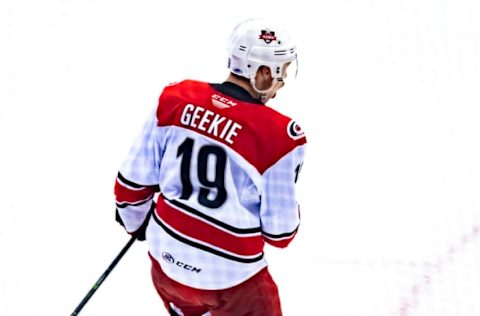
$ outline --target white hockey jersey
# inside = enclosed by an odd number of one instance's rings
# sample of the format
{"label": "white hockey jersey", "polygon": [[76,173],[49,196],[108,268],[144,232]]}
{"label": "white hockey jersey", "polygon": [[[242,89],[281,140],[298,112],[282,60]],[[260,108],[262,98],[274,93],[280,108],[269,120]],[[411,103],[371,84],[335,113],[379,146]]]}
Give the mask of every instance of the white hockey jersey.
{"label": "white hockey jersey", "polygon": [[189,80],[165,87],[160,97],[158,107],[149,119],[119,172],[115,187],[117,210],[128,232],[136,231],[144,221],[152,205],[155,192],[160,191],[153,214],[149,221],[146,236],[150,254],[159,262],[164,272],[173,279],[188,286],[203,289],[223,289],[237,285],[252,276],[267,265],[263,251],[264,241],[276,247],[285,247],[295,237],[299,224],[299,211],[295,196],[295,185],[303,160],[306,141],[304,133],[294,121],[255,100],[243,89],[231,83],[214,84]]}

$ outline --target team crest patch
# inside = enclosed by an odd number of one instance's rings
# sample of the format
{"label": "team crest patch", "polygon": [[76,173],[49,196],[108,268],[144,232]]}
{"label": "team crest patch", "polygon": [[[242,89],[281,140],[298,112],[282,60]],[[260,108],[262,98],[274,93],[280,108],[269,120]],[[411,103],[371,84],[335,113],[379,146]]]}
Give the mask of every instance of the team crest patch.
{"label": "team crest patch", "polygon": [[305,133],[295,120],[291,120],[293,121],[290,121],[287,127],[288,136],[295,140],[299,139],[305,136]]}
{"label": "team crest patch", "polygon": [[276,41],[277,39],[274,31],[271,31],[267,29],[265,30],[261,30],[261,34],[259,35],[259,39],[265,40],[264,41],[268,44],[269,44],[273,41]]}

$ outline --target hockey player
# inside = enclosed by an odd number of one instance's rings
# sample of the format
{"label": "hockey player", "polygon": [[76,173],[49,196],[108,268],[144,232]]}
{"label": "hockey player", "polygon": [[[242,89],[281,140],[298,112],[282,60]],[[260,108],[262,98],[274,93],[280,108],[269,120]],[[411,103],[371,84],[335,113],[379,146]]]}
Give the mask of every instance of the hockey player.
{"label": "hockey player", "polygon": [[[156,290],[172,315],[282,315],[277,287],[269,273],[263,250],[265,242],[276,247],[285,247],[293,240],[299,225],[299,209],[295,196],[295,184],[303,162],[306,139],[297,122],[264,105],[283,87],[287,69],[296,62],[296,48],[285,31],[260,20],[247,20],[236,27],[230,37],[228,67],[231,73],[225,82],[217,84],[188,80],[165,87],[159,99],[158,106],[152,114],[119,171],[115,187],[118,220],[128,232],[137,234],[141,240],[146,238],[152,263],[151,273]],[[158,191],[156,203],[152,200]]]}

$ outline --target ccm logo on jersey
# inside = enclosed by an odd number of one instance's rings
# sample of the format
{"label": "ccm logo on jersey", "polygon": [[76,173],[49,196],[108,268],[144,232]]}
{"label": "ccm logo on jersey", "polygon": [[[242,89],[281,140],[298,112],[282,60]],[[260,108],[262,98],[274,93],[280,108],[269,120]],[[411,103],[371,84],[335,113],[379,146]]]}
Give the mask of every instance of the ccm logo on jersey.
{"label": "ccm logo on jersey", "polygon": [[216,94],[213,94],[212,97],[212,103],[215,107],[223,109],[224,108],[229,108],[237,105],[238,104],[234,102],[227,98],[220,96]]}
{"label": "ccm logo on jersey", "polygon": [[172,255],[167,252],[163,252],[162,254],[162,258],[167,262],[171,264],[175,264],[177,266],[189,271],[193,272],[200,273],[201,269],[184,263],[180,261],[176,261],[173,257]]}
{"label": "ccm logo on jersey", "polygon": [[301,138],[304,137],[305,133],[298,124],[293,120],[291,121],[290,121],[287,127],[287,131],[289,136],[293,139],[296,140]]}

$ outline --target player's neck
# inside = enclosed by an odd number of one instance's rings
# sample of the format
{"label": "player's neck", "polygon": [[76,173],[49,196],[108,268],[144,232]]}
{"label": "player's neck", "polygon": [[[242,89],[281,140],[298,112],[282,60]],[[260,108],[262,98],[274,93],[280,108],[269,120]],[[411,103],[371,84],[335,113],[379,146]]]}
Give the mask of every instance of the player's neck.
{"label": "player's neck", "polygon": [[260,95],[252,88],[248,79],[244,78],[238,77],[232,74],[230,74],[225,81],[233,83],[241,87],[247,91],[254,99],[258,100],[260,99]]}

